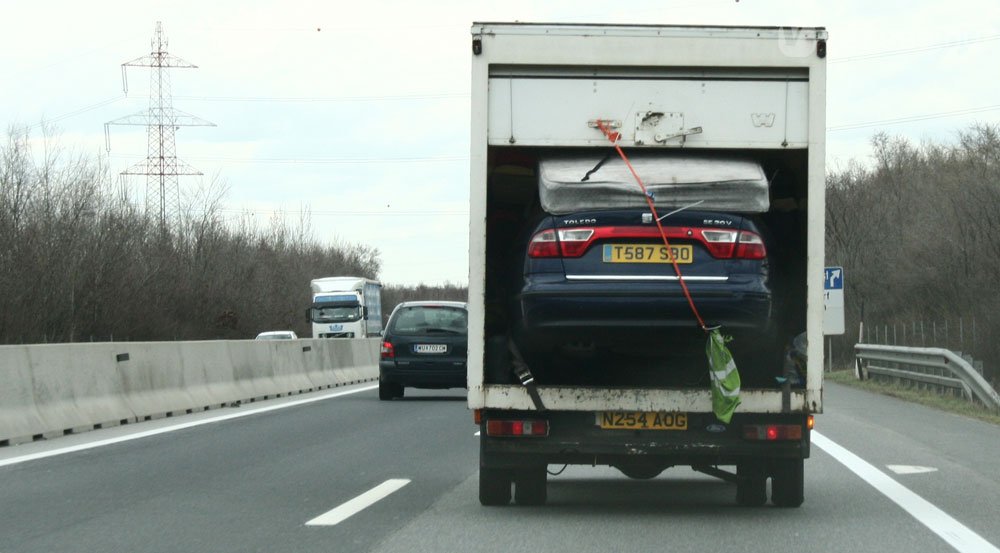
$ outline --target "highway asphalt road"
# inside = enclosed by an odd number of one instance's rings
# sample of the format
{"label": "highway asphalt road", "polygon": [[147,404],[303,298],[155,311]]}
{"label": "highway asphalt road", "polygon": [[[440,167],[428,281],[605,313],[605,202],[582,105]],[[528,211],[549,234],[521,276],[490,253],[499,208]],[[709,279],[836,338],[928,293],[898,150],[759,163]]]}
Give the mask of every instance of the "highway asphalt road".
{"label": "highway asphalt road", "polygon": [[370,384],[115,428],[0,449],[0,553],[103,552],[479,552],[736,551],[981,552],[1000,551],[1000,427],[827,383],[825,414],[818,416],[812,458],[806,462],[806,501],[800,509],[740,508],[734,504],[734,486],[679,466],[650,481],[629,480],[611,468],[571,467],[549,479],[549,504],[542,507],[480,507],[477,497],[477,432],[461,391],[408,391],[403,401],[380,402]]}

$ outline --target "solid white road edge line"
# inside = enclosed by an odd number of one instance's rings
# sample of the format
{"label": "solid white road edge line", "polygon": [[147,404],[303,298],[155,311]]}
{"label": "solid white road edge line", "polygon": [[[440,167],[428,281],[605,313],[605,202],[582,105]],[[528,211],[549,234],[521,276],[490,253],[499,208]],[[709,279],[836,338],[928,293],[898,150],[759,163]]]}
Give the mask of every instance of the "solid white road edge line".
{"label": "solid white road edge line", "polygon": [[848,450],[815,431],[812,431],[812,442],[891,500],[961,553],[1000,553],[999,549],[937,507],[894,480],[886,474]]}
{"label": "solid white road edge line", "polygon": [[114,444],[180,430],[248,416],[302,405],[375,389],[377,384],[360,388],[268,406],[240,411],[235,413],[183,423],[113,438],[104,439],[77,445],[0,460],[0,468],[21,463]]}
{"label": "solid white road edge line", "polygon": [[411,482],[409,479],[390,479],[372,489],[305,523],[306,526],[333,526],[390,495]]}

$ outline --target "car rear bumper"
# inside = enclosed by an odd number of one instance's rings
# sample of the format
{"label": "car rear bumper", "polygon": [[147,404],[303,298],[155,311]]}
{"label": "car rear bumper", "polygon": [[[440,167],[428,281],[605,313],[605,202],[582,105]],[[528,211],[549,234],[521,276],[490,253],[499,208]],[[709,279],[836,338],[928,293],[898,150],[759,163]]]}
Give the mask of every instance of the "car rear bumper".
{"label": "car rear bumper", "polygon": [[380,381],[399,384],[405,387],[426,388],[449,388],[466,387],[467,369],[465,364],[457,365],[426,365],[406,367],[402,367],[391,361],[379,361]]}
{"label": "car rear bumper", "polygon": [[[528,328],[586,328],[631,327],[690,328],[696,323],[687,300],[678,283],[564,281],[558,282],[530,282],[523,287],[520,296],[523,324]],[[720,324],[728,328],[765,328],[770,320],[771,308],[771,294],[761,280],[744,283],[692,283],[688,285],[693,300],[704,321],[710,325]]]}

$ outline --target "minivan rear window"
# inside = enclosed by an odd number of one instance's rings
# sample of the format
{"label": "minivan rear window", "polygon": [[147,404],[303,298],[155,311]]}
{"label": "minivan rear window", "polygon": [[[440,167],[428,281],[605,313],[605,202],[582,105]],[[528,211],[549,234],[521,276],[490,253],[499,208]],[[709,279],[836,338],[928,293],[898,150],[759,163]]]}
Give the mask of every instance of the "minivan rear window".
{"label": "minivan rear window", "polygon": [[467,335],[468,315],[465,309],[447,306],[415,306],[402,308],[393,321],[390,332],[405,335],[425,335],[442,334]]}

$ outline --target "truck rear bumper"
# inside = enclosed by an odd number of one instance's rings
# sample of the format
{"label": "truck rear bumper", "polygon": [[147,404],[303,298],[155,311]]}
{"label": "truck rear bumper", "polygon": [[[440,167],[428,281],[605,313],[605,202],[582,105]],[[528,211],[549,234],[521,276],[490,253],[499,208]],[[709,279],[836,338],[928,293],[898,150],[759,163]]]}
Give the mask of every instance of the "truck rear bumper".
{"label": "truck rear bumper", "polygon": [[[652,462],[668,465],[734,465],[748,459],[773,458],[805,458],[809,456],[809,431],[804,428],[806,415],[794,414],[771,415],[736,414],[729,425],[722,425],[709,413],[688,413],[688,427],[684,430],[609,430],[598,427],[596,414],[589,412],[526,412],[484,411],[481,433],[481,466],[499,468],[544,464],[588,464],[617,466],[625,463]],[[490,419],[520,418],[549,421],[549,435],[544,437],[492,437],[487,435],[486,421]],[[743,437],[744,426],[750,424],[803,424],[802,439],[784,441],[748,440]]]}

